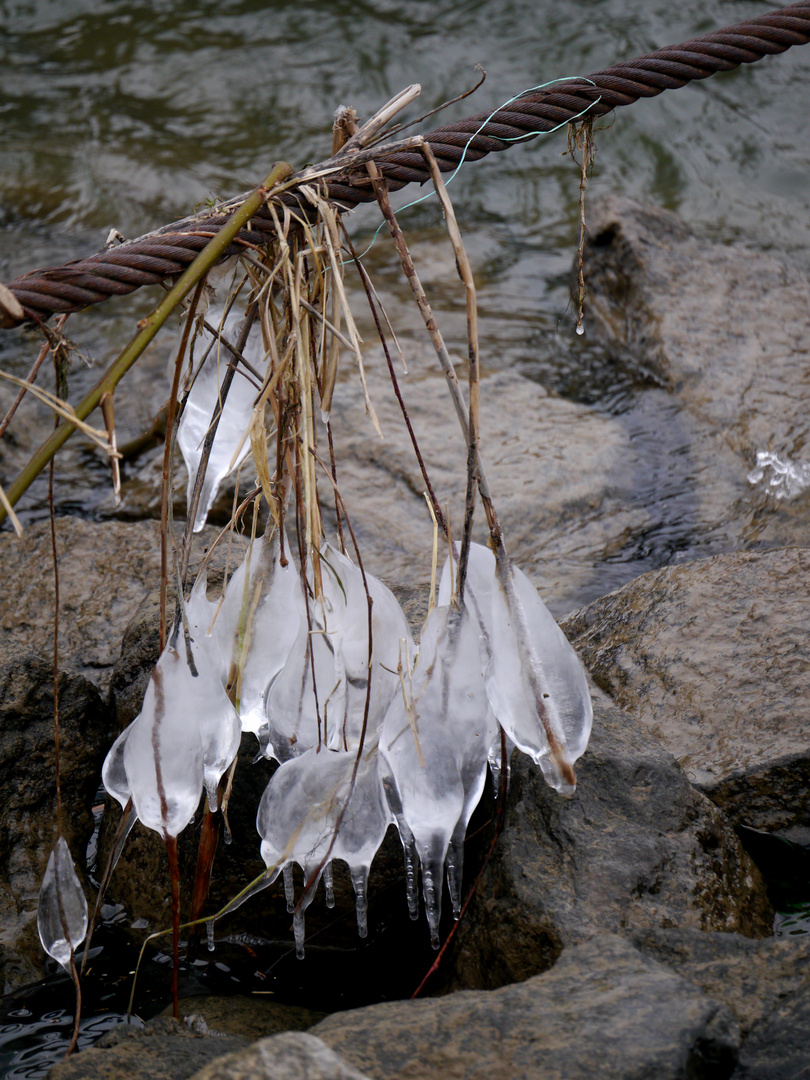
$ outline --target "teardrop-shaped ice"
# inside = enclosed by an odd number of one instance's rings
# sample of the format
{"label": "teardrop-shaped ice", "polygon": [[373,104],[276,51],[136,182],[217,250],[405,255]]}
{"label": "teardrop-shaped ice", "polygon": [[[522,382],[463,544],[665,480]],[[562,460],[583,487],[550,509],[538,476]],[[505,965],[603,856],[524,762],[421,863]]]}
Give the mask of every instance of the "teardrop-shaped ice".
{"label": "teardrop-shaped ice", "polygon": [[[190,669],[181,640],[182,656],[172,644],[166,647],[151,676],[141,712],[119,740],[123,743],[122,760],[130,792],[140,821],[147,827],[172,836],[178,835],[195,813],[204,784],[212,810],[216,808],[216,790],[220,779],[233,760],[238,749],[241,730],[238,718],[216,673],[198,656],[196,676]],[[107,771],[115,787],[118,783],[117,759],[111,753],[111,768]]]}
{"label": "teardrop-shaped ice", "polygon": [[257,817],[257,828],[262,838],[261,851],[265,864],[276,872],[294,862],[303,868],[306,891],[296,910],[296,940],[300,950],[303,946],[303,912],[310,903],[328,860],[341,859],[348,864],[355,889],[359,932],[364,937],[366,929],[366,893],[369,869],[391,819],[383,794],[377,767],[377,749],[373,746],[365,749],[359,763],[353,753],[311,749],[281,765],[270,781],[261,800]]}
{"label": "teardrop-shaped ice", "polygon": [[[336,695],[327,727],[327,744],[332,749],[352,749],[357,746],[362,731],[367,695],[369,699],[367,736],[371,737],[378,731],[389,704],[399,690],[398,663],[402,655],[413,655],[414,649],[411,633],[401,607],[392,592],[378,579],[369,573],[363,574],[347,556],[328,543],[321,550],[321,569],[324,592],[328,597],[333,610],[344,608],[337,633],[333,636],[336,677],[344,686],[342,694]],[[369,622],[367,589],[371,600],[371,656],[369,656]],[[368,696],[369,669],[371,672],[371,690]]]}
{"label": "teardrop-shaped ice", "polygon": [[418,658],[407,693],[398,695],[389,708],[382,727],[380,752],[388,773],[380,765],[387,791],[395,795],[391,806],[412,833],[421,864],[423,892],[433,946],[437,948],[443,874],[449,850],[448,881],[455,914],[460,908],[462,844],[470,816],[481,795],[486,775],[487,755],[497,729],[484,684],[478,628],[468,609],[442,605],[431,611],[423,630]]}
{"label": "teardrop-shaped ice", "polygon": [[251,545],[243,564],[229,583],[226,600],[241,598],[233,660],[239,671],[237,703],[243,730],[252,732],[258,736],[267,725],[266,699],[268,687],[283,669],[299,636],[303,603],[303,593],[298,570],[288,553],[282,561],[278,534],[272,540],[262,539]]}
{"label": "teardrop-shaped ice", "polygon": [[[230,351],[215,341],[195,378],[184,407],[178,426],[177,441],[188,470],[188,499],[190,503],[202,452],[202,445],[215,411],[221,406],[221,412],[204,479],[194,523],[195,533],[202,528],[222,482],[246,457],[250,449],[249,439],[245,437],[259,390],[255,379],[240,366],[236,370],[225,401],[221,403],[221,386],[228,364],[233,360]],[[263,378],[266,368],[266,359],[259,334],[250,337],[241,354]],[[240,320],[237,314],[230,314],[225,322],[223,337],[232,343]],[[212,339],[205,330],[196,343],[197,355],[204,355]],[[210,320],[216,326],[221,321],[222,309],[211,309]]]}
{"label": "teardrop-shaped ice", "polygon": [[[481,644],[489,653],[485,666],[487,691],[496,716],[510,738],[540,766],[547,783],[562,794],[573,794],[576,781],[573,764],[586,749],[592,722],[592,704],[583,665],[528,578],[502,553],[497,559],[490,549],[471,543],[464,604],[474,609],[480,619]],[[449,594],[450,566],[445,565],[439,597]]]}
{"label": "teardrop-shaped ice", "polygon": [[37,917],[37,927],[41,943],[46,952],[69,972],[72,955],[86,936],[88,924],[88,910],[86,901],[67,843],[60,834],[50,854],[39,894]]}

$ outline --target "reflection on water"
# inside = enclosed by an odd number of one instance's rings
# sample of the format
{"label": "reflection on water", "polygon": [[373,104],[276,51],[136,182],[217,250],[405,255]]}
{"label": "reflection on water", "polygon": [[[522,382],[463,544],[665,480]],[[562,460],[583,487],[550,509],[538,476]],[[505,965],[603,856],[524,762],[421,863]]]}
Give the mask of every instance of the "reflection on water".
{"label": "reflection on water", "polygon": [[[483,62],[489,78],[476,96],[453,107],[450,116],[489,110],[522,89],[549,78],[585,74],[610,63],[761,12],[761,3],[567,0],[541,6],[525,0],[388,0],[384,3],[169,0],[149,4],[120,0],[0,0],[0,86],[4,136],[0,150],[0,281],[37,265],[55,264],[99,247],[111,225],[131,237],[181,215],[212,195],[231,195],[255,183],[279,157],[299,166],[328,153],[332,112],[339,103],[352,103],[363,116],[415,78],[423,84],[420,112],[473,84],[475,62]],[[589,599],[653,566],[738,545],[750,507],[738,522],[716,521],[710,489],[698,500],[692,486],[704,463],[689,458],[690,424],[642,372],[629,370],[588,339],[577,339],[569,299],[570,268],[577,239],[578,172],[559,133],[463,168],[450,187],[477,279],[483,366],[488,371],[510,369],[620,426],[629,442],[625,476],[604,507],[619,508],[612,541],[573,561],[591,560],[589,575],[577,564],[570,582],[565,543],[547,575],[556,609]],[[677,210],[705,235],[786,252],[810,266],[810,195],[805,183],[810,155],[805,104],[810,73],[807,50],[798,50],[620,111],[600,122],[591,194],[621,193]],[[464,354],[464,302],[435,200],[427,200],[403,214],[412,248],[451,349]],[[86,390],[125,342],[158,293],[152,290],[73,318],[68,326],[83,353],[71,375],[74,396]],[[120,443],[147,429],[166,395],[162,372],[171,348],[164,338],[115,397]],[[95,516],[109,512],[105,467],[92,452],[68,449],[56,475],[61,510]],[[424,338],[390,246],[380,237],[366,260],[406,349]],[[18,446],[5,449],[0,471],[7,484],[48,419],[43,409],[20,410]],[[36,342],[15,333],[0,338],[0,364],[20,376],[28,371]],[[375,208],[364,207],[351,216],[355,241],[365,247],[379,221]],[[20,508],[30,517],[43,513],[41,484]],[[132,477],[150,471],[138,460],[124,471]],[[361,314],[361,331],[372,342],[371,320]],[[416,196],[408,189],[398,195],[400,206]],[[566,432],[553,439],[564,454]],[[0,406],[12,393],[0,386]]]}

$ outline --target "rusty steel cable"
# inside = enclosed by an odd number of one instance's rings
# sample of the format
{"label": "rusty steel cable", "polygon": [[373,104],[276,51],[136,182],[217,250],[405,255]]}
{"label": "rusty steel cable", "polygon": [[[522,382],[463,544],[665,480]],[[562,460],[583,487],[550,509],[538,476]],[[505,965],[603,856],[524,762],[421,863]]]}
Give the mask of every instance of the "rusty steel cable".
{"label": "rusty steel cable", "polygon": [[[804,0],[750,20],[595,72],[586,78],[569,80],[541,90],[523,94],[491,115],[484,113],[440,127],[425,135],[442,172],[452,171],[462,159],[470,162],[537,136],[584,114],[597,118],[615,109],[710,76],[810,42],[810,0]],[[225,225],[235,205],[232,200],[227,207],[170,224],[151,234],[55,268],[35,269],[6,284],[29,320],[77,310],[161,281],[184,270],[210,239]],[[427,164],[418,149],[381,149],[373,158],[391,191],[430,179]],[[329,198],[347,209],[375,198],[364,163],[332,175],[325,183]],[[266,243],[273,229],[272,217],[266,209],[251,219],[251,228],[240,233],[232,252]],[[289,205],[298,201],[294,191],[281,196]],[[14,325],[17,320],[7,312],[0,325]]]}

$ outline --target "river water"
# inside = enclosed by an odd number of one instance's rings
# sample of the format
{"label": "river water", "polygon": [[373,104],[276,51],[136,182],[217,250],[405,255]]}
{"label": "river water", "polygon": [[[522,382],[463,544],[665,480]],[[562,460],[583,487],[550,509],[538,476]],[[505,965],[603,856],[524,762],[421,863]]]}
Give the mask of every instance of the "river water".
{"label": "river water", "polygon": [[[575,76],[768,10],[761,2],[632,0],[424,2],[360,4],[242,0],[134,3],[121,0],[4,0],[0,5],[0,77],[3,138],[0,144],[0,280],[98,249],[112,225],[129,238],[183,215],[208,198],[231,195],[255,185],[278,158],[298,166],[328,156],[333,109],[350,103],[365,117],[406,84],[421,82],[420,113],[472,86],[477,62],[489,73],[477,95],[452,107],[446,118],[484,111],[545,80]],[[599,541],[539,536],[535,550],[520,545],[520,554],[557,613],[594,598],[649,568],[738,545],[740,530],[696,514],[688,491],[695,477],[678,471],[668,431],[679,427],[679,403],[662,400],[617,368],[597,340],[576,337],[568,295],[578,227],[578,172],[560,132],[463,168],[449,187],[476,273],[484,370],[519,372],[553,395],[621,426],[634,460],[611,500],[615,520],[594,521]],[[675,211],[705,237],[778,253],[810,269],[810,144],[807,114],[810,52],[799,49],[617,111],[597,136],[597,157],[588,197],[619,193]],[[435,199],[403,212],[402,220],[452,351],[465,354],[463,299]],[[74,365],[72,392],[77,397],[132,336],[135,321],[155,302],[155,290],[93,309],[68,323],[82,356]],[[119,443],[143,430],[165,398],[166,343],[152,352],[116,396]],[[56,474],[60,510],[97,517],[112,514],[105,466],[92,455],[71,451]],[[424,341],[390,244],[381,235],[366,261],[406,344],[421,350]],[[368,556],[379,573],[424,578],[425,566],[408,549],[387,551],[384,544]],[[0,337],[0,367],[24,375],[37,345],[14,332]],[[19,452],[0,464],[7,484],[47,418],[33,409],[19,419]],[[354,239],[364,246],[378,224],[378,211],[368,206],[351,216]],[[375,507],[371,490],[361,513],[389,514],[390,531],[397,531],[397,507]],[[41,484],[20,508],[31,518],[45,513]],[[566,453],[566,431],[550,429],[551,452]],[[516,463],[515,486],[536,462]],[[359,315],[362,332],[373,341],[370,320]],[[135,487],[149,469],[129,469]],[[121,515],[142,512],[126,498]],[[408,189],[397,196],[400,206],[417,196]]]}
{"label": "river water", "polygon": [[[516,93],[551,79],[575,76],[762,13],[772,5],[744,0],[465,0],[381,0],[377,3],[303,0],[0,0],[0,281],[38,266],[59,264],[100,248],[112,226],[131,238],[184,215],[211,197],[230,196],[257,184],[279,158],[297,167],[328,156],[334,108],[348,103],[365,118],[407,83],[423,86],[416,116],[473,85],[480,62],[488,78],[477,94],[426,125],[493,109]],[[677,400],[661,405],[660,392],[617,371],[608,352],[588,335],[576,337],[569,299],[570,273],[578,236],[578,173],[561,132],[462,168],[449,188],[477,278],[482,359],[486,372],[517,373],[587,418],[619,425],[651,468],[632,466],[594,543],[565,546],[551,527],[527,558],[556,614],[589,600],[655,566],[736,546],[740,529],[701,518],[691,506],[690,475],[665,459],[679,417]],[[618,193],[677,212],[703,237],[778,254],[810,272],[810,119],[810,48],[796,50],[618,111],[597,134],[598,153],[588,197]],[[401,215],[451,350],[464,355],[464,301],[435,201],[429,199]],[[135,323],[160,296],[154,290],[111,302],[72,318],[67,327],[81,351],[70,378],[76,400],[133,335]],[[59,511],[103,518],[111,514],[107,468],[90,454],[67,452],[56,476]],[[167,345],[153,348],[116,398],[120,442],[144,429],[165,398]],[[366,260],[406,348],[425,349],[395,254],[381,236]],[[0,458],[0,478],[5,486],[48,420],[34,408],[20,414],[18,444]],[[39,347],[33,338],[14,331],[0,335],[0,368],[24,376]],[[374,570],[402,580],[413,560],[412,552],[376,546]],[[365,247],[379,222],[371,206],[351,215],[354,242]],[[22,517],[32,520],[45,512],[41,486],[21,503]],[[396,506],[374,507],[371,491],[367,510],[388,515],[391,533],[398,529]],[[536,466],[528,459],[513,464],[516,485]],[[148,465],[125,474],[137,486]],[[369,317],[360,316],[361,331],[371,340]],[[396,197],[400,207],[416,195],[407,190]],[[552,434],[564,454],[567,434]]]}

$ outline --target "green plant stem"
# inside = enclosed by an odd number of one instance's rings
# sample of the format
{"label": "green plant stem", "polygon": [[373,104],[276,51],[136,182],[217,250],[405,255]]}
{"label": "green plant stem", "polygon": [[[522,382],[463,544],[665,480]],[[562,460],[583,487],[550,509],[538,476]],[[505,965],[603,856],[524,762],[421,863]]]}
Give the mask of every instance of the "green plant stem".
{"label": "green plant stem", "polygon": [[[262,184],[248,196],[226,225],[209,242],[184,272],[154,311],[139,323],[139,331],[130,343],[105,373],[96,385],[74,409],[77,420],[85,420],[99,404],[104,393],[112,393],[120,380],[133,365],[156,335],[168,316],[198,282],[218,261],[240,231],[258,211],[273,188],[293,174],[288,163],[280,162],[275,165]],[[6,493],[10,505],[14,506],[44,468],[76,429],[70,422],[65,422],[41,445]],[[0,504],[0,524],[7,517],[7,510]]]}

